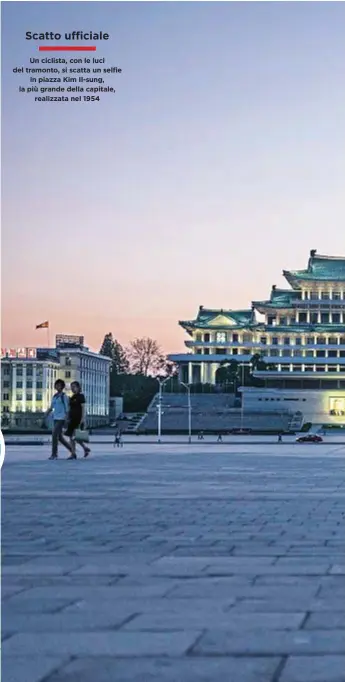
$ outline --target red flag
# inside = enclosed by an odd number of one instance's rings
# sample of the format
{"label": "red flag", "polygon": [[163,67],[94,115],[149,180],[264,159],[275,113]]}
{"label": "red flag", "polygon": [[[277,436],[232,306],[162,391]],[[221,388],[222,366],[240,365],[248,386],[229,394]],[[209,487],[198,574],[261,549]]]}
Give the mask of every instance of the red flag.
{"label": "red flag", "polygon": [[36,325],[36,329],[45,329],[49,328],[49,323],[50,322],[46,321],[40,324]]}

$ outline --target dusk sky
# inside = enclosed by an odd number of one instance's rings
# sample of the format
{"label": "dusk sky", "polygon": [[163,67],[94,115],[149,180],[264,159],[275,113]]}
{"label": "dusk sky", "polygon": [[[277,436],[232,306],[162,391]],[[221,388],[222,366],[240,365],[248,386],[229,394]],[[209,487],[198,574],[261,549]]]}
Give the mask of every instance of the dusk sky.
{"label": "dusk sky", "polygon": [[[345,5],[341,2],[204,2],[131,3],[75,2],[2,2],[3,199],[2,232],[2,346],[45,345],[45,332],[34,331],[35,325],[49,319],[52,333],[83,333],[88,345],[96,350],[108,330],[124,345],[137,335],[156,338],[166,352],[183,350],[184,333],[177,320],[194,318],[200,304],[211,308],[249,308],[251,300],[267,298],[272,284],[283,285],[282,269],[304,268],[311,248],[327,254],[345,255],[344,202],[345,170],[345,90]],[[29,79],[12,73],[14,66],[29,66],[30,56],[38,56],[37,43],[25,40],[26,31],[91,31],[108,31],[111,40],[97,44],[97,56],[106,56],[109,65],[120,66],[124,73],[108,80],[118,90],[93,103],[34,102],[30,95],[20,94],[17,87]]]}

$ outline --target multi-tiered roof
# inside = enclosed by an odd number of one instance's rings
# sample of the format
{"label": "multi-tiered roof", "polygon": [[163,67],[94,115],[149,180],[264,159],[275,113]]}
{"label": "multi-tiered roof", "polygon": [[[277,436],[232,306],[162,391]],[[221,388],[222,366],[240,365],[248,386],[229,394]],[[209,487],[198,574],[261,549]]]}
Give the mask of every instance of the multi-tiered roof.
{"label": "multi-tiered roof", "polygon": [[[272,286],[269,300],[253,301],[250,309],[239,310],[223,309],[211,309],[200,306],[196,319],[187,321],[178,322],[192,337],[195,330],[217,329],[226,331],[231,327],[234,331],[237,329],[262,330],[271,324],[265,325],[256,319],[255,310],[268,316],[277,312],[291,314],[299,307],[303,306],[302,297],[302,289],[315,289],[326,288],[334,291],[337,287],[345,289],[345,257],[336,257],[317,254],[316,250],[311,250],[307,268],[303,270],[283,270],[283,275],[292,288],[288,289]],[[298,323],[298,329],[307,331],[317,326]],[[331,326],[335,329],[335,325],[326,325],[317,324],[318,331],[329,330]],[[286,331],[292,331],[293,323],[290,319],[290,324],[286,327]],[[285,330],[284,324],[279,326],[281,332]],[[342,325],[338,330],[344,330]]]}
{"label": "multi-tiered roof", "polygon": [[322,284],[329,283],[331,284],[345,282],[345,257],[334,257],[317,254],[316,250],[311,250],[307,269],[303,270],[297,270],[283,271],[283,274],[291,286],[296,290],[300,289],[308,283]]}

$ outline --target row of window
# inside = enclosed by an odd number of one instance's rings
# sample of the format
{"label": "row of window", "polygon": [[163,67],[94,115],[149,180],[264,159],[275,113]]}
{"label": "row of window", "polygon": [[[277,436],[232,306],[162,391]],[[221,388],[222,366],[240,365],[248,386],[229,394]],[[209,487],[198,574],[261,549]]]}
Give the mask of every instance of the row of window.
{"label": "row of window", "polygon": [[[29,389],[33,389],[35,386],[37,390],[38,389],[42,390],[43,388],[43,382],[41,381],[37,381],[34,385],[32,381],[27,381],[26,384],[26,388]],[[16,388],[21,390],[24,386],[22,381],[18,380],[17,382],[16,380]],[[3,388],[10,388],[10,381],[6,380],[4,380],[2,384]]]}
{"label": "row of window", "polygon": [[[280,336],[262,335],[259,337],[250,333],[242,333],[244,334],[221,332],[217,332],[215,335],[215,342],[220,343],[232,342],[235,343],[239,342],[246,343],[253,343],[258,342],[264,345],[316,345],[345,345],[345,336],[338,336],[334,335],[330,336],[321,336],[309,335],[304,338],[304,344],[302,336]],[[210,333],[198,333],[194,336],[196,341],[213,342],[213,340]]]}
{"label": "row of window", "polygon": [[89,369],[107,373],[108,371],[108,364],[103,361],[105,360],[101,360],[82,357],[80,360],[80,368],[83,369],[89,370]]}
{"label": "row of window", "polygon": [[[103,375],[96,373],[98,374],[88,375],[86,378],[84,374],[81,377],[81,381],[83,385],[84,386],[89,383],[95,382],[98,383],[104,383],[107,377],[107,374]],[[64,377],[67,379],[71,378],[71,371],[67,370],[66,369]]]}
{"label": "row of window", "polygon": [[[98,400],[103,396],[99,393],[95,392],[95,395],[92,391],[89,398],[90,405],[96,400]],[[25,398],[26,402],[32,402],[33,398],[33,393],[26,393]],[[2,396],[2,401],[10,401],[10,393],[4,392]],[[16,401],[23,401],[23,393],[17,392],[16,395]],[[42,401],[42,392],[36,392],[36,401]],[[105,402],[107,405],[108,400],[105,398]]]}
{"label": "row of window", "polygon": [[285,365],[277,365],[276,371],[283,372],[315,372],[319,373],[332,372],[345,372],[345,365],[300,365],[302,364],[294,365]]}
{"label": "row of window", "polygon": [[306,402],[306,398],[289,398],[285,397],[283,398],[258,398],[258,401],[266,401],[264,402],[271,401],[277,401],[296,402],[302,400],[300,401]]}
{"label": "row of window", "polygon": [[[320,358],[324,357],[333,358],[345,358],[345,350],[305,350],[301,348],[295,350],[291,349],[276,349],[272,348],[260,353],[264,357],[318,357]],[[204,355],[230,355],[235,356],[240,355],[253,356],[257,351],[253,348],[195,348],[194,350],[195,354]]]}
{"label": "row of window", "polygon": [[[108,373],[108,366],[102,361],[97,360],[93,359],[89,359],[81,358],[79,365],[80,369],[88,371],[89,370],[96,370],[100,373]],[[72,367],[72,361],[70,356],[66,356],[64,360],[65,360],[64,364],[68,367]]]}
{"label": "row of window", "polygon": [[[42,393],[36,392],[36,400],[37,402],[41,402],[43,398]],[[26,395],[26,402],[32,402],[33,398],[32,394],[28,393]],[[22,401],[23,399],[23,394],[19,393],[16,393],[16,401]],[[3,401],[8,401],[10,397],[9,394],[5,393],[3,395]]]}
{"label": "row of window", "polygon": [[339,350],[341,351],[333,350],[308,350],[302,351],[301,349],[295,350],[289,350],[285,349],[281,351],[277,349],[272,349],[267,351],[267,357],[314,357],[318,358],[322,357],[335,358],[345,358],[345,350]]}
{"label": "row of window", "polygon": [[[43,388],[43,381],[39,380],[35,382],[35,384],[36,388],[41,389]],[[29,379],[29,380],[26,381],[26,387],[30,389],[31,388],[33,388],[33,381]],[[16,388],[23,388],[23,381],[19,379],[19,380],[16,381]],[[9,388],[10,386],[10,381],[8,380],[4,380],[3,383],[3,387],[5,388]],[[71,377],[71,371],[65,371],[65,379],[70,379]],[[17,373],[17,377],[23,375]],[[8,373],[3,373],[7,375],[8,377]]]}
{"label": "row of window", "polygon": [[[36,368],[36,376],[43,376],[43,369],[42,365],[33,366],[32,364],[25,365],[16,363],[12,367],[16,369],[16,376],[22,376],[25,370],[27,376],[33,376],[34,368]],[[97,373],[104,374],[108,374],[108,365],[104,365],[104,363],[92,360],[93,361],[88,361],[88,364],[81,364],[81,368],[86,371],[91,370],[97,370]],[[12,372],[12,368],[8,365],[4,365],[2,369],[2,373],[8,375]],[[72,365],[70,357],[65,357],[65,366],[69,367]],[[54,372],[54,376],[56,376],[57,369],[55,368],[50,371]]]}
{"label": "row of window", "polygon": [[307,291],[307,290],[303,292],[303,300],[340,300],[345,298],[345,293],[343,290],[331,291],[326,290],[322,291]]}
{"label": "row of window", "polygon": [[311,300],[340,300],[345,299],[345,291],[341,289],[335,290],[303,290],[305,291],[294,292],[296,299]]}
{"label": "row of window", "polygon": [[[6,365],[2,367],[2,374],[5,375],[9,376],[12,372],[12,368],[10,366]],[[23,366],[21,365],[13,365],[16,369],[16,376],[23,376]],[[26,365],[26,376],[33,376],[33,367],[32,365],[28,365],[27,367]],[[37,367],[36,370],[36,377],[42,377],[43,375],[43,368],[41,367]]]}
{"label": "row of window", "polygon": [[287,388],[291,389],[316,390],[332,390],[345,389],[345,380],[337,377],[333,374],[327,375],[328,376],[319,374],[312,377],[310,375],[296,375],[290,374],[289,377],[286,373],[282,373],[279,377],[275,374],[275,378],[271,377],[266,383],[266,388],[282,389]]}
{"label": "row of window", "polygon": [[299,324],[340,324],[345,321],[345,317],[344,313],[338,312],[325,312],[315,311],[309,312],[300,312],[295,316],[291,317],[281,316],[277,317],[271,315],[267,316],[267,324],[270,326],[287,326]]}
{"label": "row of window", "polygon": [[282,337],[274,336],[270,337],[266,336],[260,336],[260,343],[264,345],[270,344],[271,345],[299,345],[297,346],[306,345],[345,345],[345,336],[328,336],[330,337],[322,336],[306,336],[304,340],[304,345],[302,337],[294,337],[286,336]]}

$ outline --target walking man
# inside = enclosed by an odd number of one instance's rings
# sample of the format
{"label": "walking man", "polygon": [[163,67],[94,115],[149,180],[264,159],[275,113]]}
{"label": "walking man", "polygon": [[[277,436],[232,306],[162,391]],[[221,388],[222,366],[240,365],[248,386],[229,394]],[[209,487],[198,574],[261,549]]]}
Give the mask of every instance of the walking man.
{"label": "walking man", "polygon": [[63,437],[63,431],[69,412],[69,400],[67,396],[64,392],[65,387],[65,383],[62,379],[58,379],[55,383],[54,388],[55,386],[56,393],[53,397],[50,407],[46,413],[45,418],[46,419],[50,413],[53,413],[52,447],[52,452],[49,458],[53,460],[58,458],[58,441],[72,454],[72,449],[70,443]]}

